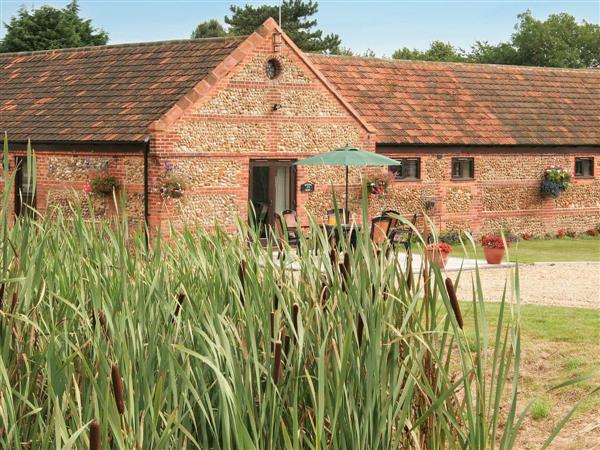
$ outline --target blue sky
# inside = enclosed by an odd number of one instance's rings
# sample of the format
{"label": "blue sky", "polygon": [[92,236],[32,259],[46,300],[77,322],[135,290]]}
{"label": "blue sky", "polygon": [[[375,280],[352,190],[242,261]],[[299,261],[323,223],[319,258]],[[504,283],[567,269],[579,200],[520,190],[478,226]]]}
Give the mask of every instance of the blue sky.
{"label": "blue sky", "polygon": [[[405,46],[423,49],[434,39],[448,41],[467,50],[475,40],[485,40],[495,43],[508,38],[513,30],[517,14],[530,8],[536,17],[543,18],[552,13],[568,12],[580,20],[596,23],[600,23],[600,0],[540,1],[467,0],[463,1],[436,0],[407,1],[403,0],[319,0],[320,10],[317,17],[320,26],[326,33],[333,32],[340,34],[344,46],[360,52],[370,48],[380,55],[390,55],[395,49]],[[229,11],[229,4],[260,3],[278,3],[265,1],[261,2],[209,0],[80,0],[81,14],[109,33],[111,43],[136,42],[188,38],[197,23],[212,18],[222,19]],[[0,22],[7,22],[22,4],[29,6],[47,4],[63,7],[68,1],[0,0]]]}

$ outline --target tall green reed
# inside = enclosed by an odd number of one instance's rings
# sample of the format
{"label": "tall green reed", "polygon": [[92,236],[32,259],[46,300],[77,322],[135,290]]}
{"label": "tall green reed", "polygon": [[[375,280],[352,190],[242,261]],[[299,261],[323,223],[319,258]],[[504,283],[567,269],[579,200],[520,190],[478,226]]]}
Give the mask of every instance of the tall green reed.
{"label": "tall green reed", "polygon": [[245,449],[512,448],[526,412],[516,415],[520,356],[519,273],[507,281],[506,294],[493,338],[490,342],[479,274],[472,279],[476,344],[467,343],[452,287],[460,282],[460,273],[448,282],[438,268],[429,266],[408,282],[405,267],[398,262],[398,249],[374,250],[367,232],[360,232],[354,249],[343,239],[332,248],[327,235],[313,220],[298,255],[282,241],[273,240],[263,247],[257,231],[240,222],[232,235],[220,230],[188,229],[165,240],[156,235],[147,248],[143,234],[128,229],[126,216],[113,220],[85,219],[77,207],[68,218],[60,211],[13,220],[7,208],[13,177],[7,168],[8,152],[5,148],[1,225],[2,239],[2,304],[0,319],[0,448]]}

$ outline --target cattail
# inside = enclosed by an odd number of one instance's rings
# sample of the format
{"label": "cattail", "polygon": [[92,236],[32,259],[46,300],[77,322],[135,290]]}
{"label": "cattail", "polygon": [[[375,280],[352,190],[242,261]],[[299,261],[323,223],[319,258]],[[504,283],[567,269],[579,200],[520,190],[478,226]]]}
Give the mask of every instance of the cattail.
{"label": "cattail", "polygon": [[98,422],[95,418],[90,425],[89,434],[89,450],[101,450],[100,427]]}
{"label": "cattail", "polygon": [[351,265],[350,256],[349,252],[346,252],[344,255],[343,267],[345,276],[349,276],[351,273]]}
{"label": "cattail", "polygon": [[280,339],[275,342],[274,355],[273,378],[274,383],[277,384],[279,383],[281,375],[282,349],[282,343]]}
{"label": "cattail", "polygon": [[320,302],[322,307],[325,308],[328,299],[330,294],[328,284],[324,283],[323,282],[320,294]]}
{"label": "cattail", "polygon": [[332,248],[329,253],[329,256],[332,267],[336,267],[338,259],[337,253],[335,248]]}
{"label": "cattail", "polygon": [[245,299],[245,284],[246,266],[246,262],[243,258],[240,263],[238,274],[240,281],[241,284],[240,297],[241,304],[244,305]]}
{"label": "cattail", "polygon": [[273,296],[273,309],[276,310],[278,309],[279,301],[279,299],[276,293]]}
{"label": "cattail", "polygon": [[362,341],[363,333],[364,329],[364,325],[363,320],[361,315],[359,313],[358,317],[357,330],[357,335],[359,347],[361,345]]}
{"label": "cattail", "polygon": [[290,344],[290,336],[286,334],[284,335],[283,344],[283,350],[285,355],[288,355]]}
{"label": "cattail", "polygon": [[409,264],[408,265],[408,270],[407,268],[406,278],[407,290],[410,291],[412,290],[413,280],[414,275],[413,274],[412,267],[412,263],[411,263]]}
{"label": "cattail", "polygon": [[118,412],[122,415],[124,412],[124,385],[120,373],[118,366],[116,364],[112,364],[111,374],[113,391]]}
{"label": "cattail", "polygon": [[11,309],[11,313],[15,311],[18,298],[17,291],[13,292],[12,298]]}
{"label": "cattail", "polygon": [[299,308],[299,304],[295,302],[292,306],[292,323],[295,333],[296,337],[298,334],[298,322]]}
{"label": "cattail", "polygon": [[183,293],[179,293],[176,298],[177,302],[176,308],[175,311],[175,315],[176,317],[179,316],[180,310],[186,298],[186,295]]}
{"label": "cattail", "polygon": [[452,280],[450,278],[446,278],[445,283],[446,287],[450,300],[452,308],[459,326],[462,330],[464,324],[460,308]]}
{"label": "cattail", "polygon": [[2,310],[4,297],[5,285],[6,284],[2,283],[0,285],[0,310]]}
{"label": "cattail", "polygon": [[271,338],[274,338],[275,334],[275,313],[273,310],[270,314],[270,334]]}

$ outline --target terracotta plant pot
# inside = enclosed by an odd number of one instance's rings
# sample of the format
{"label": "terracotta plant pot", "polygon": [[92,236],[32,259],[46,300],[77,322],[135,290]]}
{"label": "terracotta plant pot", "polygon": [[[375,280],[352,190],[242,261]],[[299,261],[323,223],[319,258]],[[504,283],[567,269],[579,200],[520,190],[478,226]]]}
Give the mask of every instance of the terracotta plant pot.
{"label": "terracotta plant pot", "polygon": [[448,258],[449,253],[438,251],[440,250],[426,250],[427,257],[431,264],[438,266],[441,268],[445,268]]}
{"label": "terracotta plant pot", "polygon": [[500,264],[503,259],[505,251],[503,248],[499,249],[500,248],[483,247],[485,258],[488,264]]}

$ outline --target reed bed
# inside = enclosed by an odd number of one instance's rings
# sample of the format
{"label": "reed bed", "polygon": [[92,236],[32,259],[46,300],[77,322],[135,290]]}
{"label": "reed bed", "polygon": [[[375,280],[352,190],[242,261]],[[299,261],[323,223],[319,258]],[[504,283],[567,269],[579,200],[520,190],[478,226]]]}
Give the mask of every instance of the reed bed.
{"label": "reed bed", "polygon": [[[447,280],[435,266],[407,282],[406,269],[396,262],[395,250],[375,252],[367,234],[359,234],[356,248],[349,252],[344,241],[333,250],[321,229],[313,224],[299,254],[276,242],[264,248],[259,242],[257,232],[240,222],[236,233],[188,229],[165,240],[155,236],[147,247],[144,234],[132,231],[124,214],[111,222],[85,219],[77,209],[68,220],[59,212],[40,217],[14,220],[7,211],[9,195],[4,193],[0,223],[2,238],[2,269],[0,279],[0,448],[13,449],[358,449],[511,449],[527,409],[517,415],[518,372],[520,360],[519,273],[507,281],[508,314],[501,315],[490,340],[479,279],[461,280],[460,273]],[[454,286],[461,282],[473,283],[476,343],[467,343]],[[11,174],[4,170],[4,192],[10,192]],[[289,270],[293,261],[300,271]]]}

